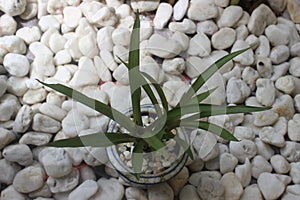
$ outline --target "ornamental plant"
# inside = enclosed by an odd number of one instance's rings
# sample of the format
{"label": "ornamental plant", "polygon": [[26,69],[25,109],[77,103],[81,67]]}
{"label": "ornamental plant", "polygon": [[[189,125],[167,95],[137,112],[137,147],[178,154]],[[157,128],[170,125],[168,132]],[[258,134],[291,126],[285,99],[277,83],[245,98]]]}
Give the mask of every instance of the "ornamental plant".
{"label": "ornamental plant", "polygon": [[[218,115],[244,113],[263,111],[269,108],[239,105],[235,106],[227,106],[207,104],[202,103],[216,88],[204,92],[199,94],[198,91],[214,73],[230,60],[251,48],[252,47],[237,51],[223,57],[210,66],[199,76],[195,80],[181,98],[178,104],[174,108],[169,108],[165,95],[160,85],[149,74],[140,71],[140,52],[139,48],[140,42],[140,23],[139,14],[137,11],[131,37],[129,52],[129,58],[127,63],[119,58],[128,69],[131,94],[133,117],[128,117],[112,107],[87,96],[80,92],[64,85],[60,84],[49,84],[39,81],[42,84],[75,100],[101,113],[117,123],[121,127],[127,131],[120,132],[99,132],[87,135],[55,141],[48,144],[48,146],[59,147],[83,147],[87,146],[96,147],[106,147],[126,143],[133,143],[132,158],[132,168],[138,178],[141,171],[143,162],[143,151],[157,151],[164,148],[164,141],[174,138],[177,143],[184,148],[190,157],[193,158],[192,152],[187,142],[177,137],[175,129],[179,127],[188,127],[205,130],[215,134],[227,140],[234,141],[238,141],[229,131],[219,126],[200,119]],[[154,107],[157,116],[155,120],[150,124],[146,126],[142,124],[142,115],[140,102],[142,89],[145,91]]]}

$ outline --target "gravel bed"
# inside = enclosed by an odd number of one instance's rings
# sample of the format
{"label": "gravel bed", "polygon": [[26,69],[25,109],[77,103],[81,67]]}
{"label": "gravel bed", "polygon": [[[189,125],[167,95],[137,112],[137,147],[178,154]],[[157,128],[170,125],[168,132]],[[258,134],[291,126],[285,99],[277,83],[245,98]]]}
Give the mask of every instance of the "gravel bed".
{"label": "gravel bed", "polygon": [[[100,200],[104,199],[115,200],[170,200],[253,199],[278,199],[291,200],[300,199],[300,0],[267,0],[268,4],[261,4],[249,13],[239,6],[229,6],[229,0],[178,0],[174,5],[156,0],[132,0],[127,3],[121,0],[1,0],[0,5],[0,181],[1,200],[23,200],[27,199],[44,200]],[[175,106],[192,81],[214,61],[231,52],[248,47],[253,43],[258,43],[253,48],[229,62],[207,82],[205,89],[218,88],[206,102],[216,104],[240,104],[272,107],[267,111],[257,113],[215,116],[207,119],[232,131],[241,142],[227,142],[208,132],[196,130],[189,133],[196,160],[190,160],[179,174],[167,182],[145,188],[132,187],[120,179],[118,174],[111,168],[104,148],[51,148],[44,145],[51,141],[106,130],[109,121],[106,117],[39,84],[36,79],[51,83],[60,83],[68,85],[121,111],[126,110],[130,105],[130,92],[127,68],[116,58],[128,59],[128,45],[134,18],[132,8],[141,12],[141,70],[149,74],[162,85],[170,106]],[[150,103],[144,93],[142,103]]]}

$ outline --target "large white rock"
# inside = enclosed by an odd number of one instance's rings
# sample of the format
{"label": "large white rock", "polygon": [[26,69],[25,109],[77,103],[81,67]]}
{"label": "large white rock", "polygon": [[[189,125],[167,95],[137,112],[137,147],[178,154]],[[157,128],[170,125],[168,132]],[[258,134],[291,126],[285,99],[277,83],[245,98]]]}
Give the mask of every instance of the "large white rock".
{"label": "large white rock", "polygon": [[10,185],[1,192],[1,199],[4,200],[10,200],[14,199],[19,200],[26,200],[26,196],[23,194],[19,192],[15,189],[13,185]]}
{"label": "large white rock", "polygon": [[241,197],[241,200],[248,200],[252,199],[263,200],[263,198],[261,193],[257,185],[258,184],[254,184],[247,186],[244,190],[244,192]]}
{"label": "large white rock", "polygon": [[251,181],[251,174],[252,176],[251,169],[251,164],[248,158],[246,158],[245,163],[241,165],[238,165],[235,169],[235,174],[243,187],[246,187]]}
{"label": "large white rock", "polygon": [[164,37],[158,34],[153,34],[150,38],[148,43],[147,48],[146,46],[148,52],[156,56],[163,58],[172,58],[178,55],[179,55],[182,50],[181,46],[178,42]]}
{"label": "large white rock", "polygon": [[225,191],[225,198],[228,199],[239,199],[241,196],[243,192],[243,188],[238,178],[233,172],[230,172],[223,175],[220,181],[224,187]]}
{"label": "large white rock", "polygon": [[224,198],[225,194],[225,189],[219,178],[212,176],[211,177],[208,173],[206,176],[201,177],[201,178],[199,181],[197,189],[197,192],[201,199],[220,199]]}
{"label": "large white rock", "polygon": [[32,153],[30,149],[27,145],[23,144],[17,144],[13,145],[10,145],[4,148],[2,153],[5,159],[11,162],[16,162],[21,165],[24,166],[29,166],[33,161],[33,157]]}
{"label": "large white rock", "polygon": [[180,192],[179,196],[179,200],[191,199],[196,200],[200,200],[200,198],[195,187],[191,185],[188,184],[184,186]]}
{"label": "large white rock", "polygon": [[288,44],[289,40],[288,39],[288,34],[286,33],[277,26],[272,24],[273,25],[269,25],[265,30],[265,34],[272,45],[273,46],[284,45]]}
{"label": "large white rock", "polygon": [[220,172],[223,174],[230,172],[232,172],[238,163],[238,159],[233,155],[229,153],[225,152],[220,155]]}
{"label": "large white rock", "polygon": [[25,54],[26,52],[26,47],[25,43],[21,38],[17,36],[12,35],[10,36],[6,36],[0,37],[0,44],[1,48],[5,50],[10,53]]}
{"label": "large white rock", "polygon": [[262,173],[261,173],[257,180],[258,186],[263,195],[265,199],[276,199],[284,192],[285,188],[285,187],[284,183],[280,180],[276,174],[273,174],[266,172]]}
{"label": "large white rock", "polygon": [[107,49],[105,50],[112,51],[113,47],[112,34],[114,30],[114,27],[110,26],[106,26],[98,30],[97,35],[97,43],[100,50]]}
{"label": "large white rock", "polygon": [[11,16],[16,16],[22,14],[25,10],[27,2],[26,0],[5,0],[0,2],[0,10],[7,14]]}
{"label": "large white rock", "polygon": [[28,74],[30,68],[30,64],[27,57],[26,56],[14,53],[8,53],[4,58],[3,65],[8,72],[12,75],[18,77],[22,77]]}
{"label": "large white rock", "polygon": [[45,145],[49,143],[53,135],[51,134],[40,132],[27,132],[20,138],[19,143],[22,144],[33,145],[40,146]]}
{"label": "large white rock", "polygon": [[215,5],[214,0],[192,0],[191,2],[190,0],[190,5],[187,14],[188,18],[193,19],[191,20],[203,21],[209,19],[215,18],[217,17],[219,13],[218,12],[217,6]]}
{"label": "large white rock", "polygon": [[188,181],[189,177],[189,172],[187,168],[185,166],[177,175],[168,181],[168,183],[171,187],[173,189],[174,195],[176,195],[177,196],[180,192],[181,190]]}
{"label": "large white rock", "polygon": [[41,188],[44,184],[44,178],[45,174],[43,169],[39,166],[30,166],[28,167],[23,169],[17,173],[14,179],[13,184],[17,191],[23,193],[27,193],[32,192]]}

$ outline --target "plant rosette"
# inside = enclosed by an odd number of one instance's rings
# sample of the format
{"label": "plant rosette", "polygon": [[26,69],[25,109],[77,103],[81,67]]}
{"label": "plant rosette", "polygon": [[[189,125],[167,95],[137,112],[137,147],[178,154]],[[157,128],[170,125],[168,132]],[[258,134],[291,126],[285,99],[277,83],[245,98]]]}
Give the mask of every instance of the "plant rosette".
{"label": "plant rosette", "polygon": [[[129,79],[129,83],[131,95],[131,110],[125,114],[106,104],[95,99],[91,98],[84,94],[63,84],[48,84],[38,80],[42,84],[75,100],[111,119],[111,126],[107,132],[98,132],[86,135],[55,141],[48,144],[48,146],[61,147],[108,147],[109,156],[112,160],[112,164],[126,180],[139,184],[152,184],[165,181],[178,173],[183,166],[186,160],[186,154],[193,160],[193,154],[188,141],[189,136],[189,132],[184,132],[185,128],[200,129],[210,132],[227,140],[238,141],[227,129],[203,120],[208,117],[218,115],[258,112],[270,109],[263,107],[257,107],[241,105],[231,106],[202,103],[205,100],[217,89],[215,88],[199,93],[199,89],[225,64],[232,59],[253,47],[253,45],[229,54],[221,58],[211,65],[198,76],[182,96],[177,105],[170,108],[162,87],[147,73],[140,71],[140,18],[137,11],[130,40],[128,63],[120,59],[121,62],[127,67]],[[142,88],[147,95],[153,106],[151,108],[141,106],[141,94]],[[174,162],[167,162],[169,158],[173,157],[174,152],[177,158]],[[149,114],[150,118],[143,116],[145,112]],[[120,162],[115,158],[120,158],[121,161],[124,156],[124,161]],[[175,151],[170,151],[173,147]],[[149,111],[144,112],[145,108]]]}
{"label": "plant rosette", "polygon": [[[142,153],[143,161],[142,168],[138,179],[136,173],[133,168],[132,163],[132,152],[134,148],[134,143],[125,143],[111,146],[107,147],[107,151],[108,157],[111,163],[114,168],[121,176],[125,181],[131,185],[137,186],[141,186],[150,185],[166,181],[173,177],[178,173],[179,173],[184,166],[188,158],[186,151],[182,146],[178,144],[174,138],[169,139],[165,139],[163,142],[165,146],[163,149],[157,151],[151,152],[151,150],[144,149]],[[147,126],[154,122],[157,117],[153,104],[146,104],[141,106],[141,110],[142,116],[143,126]],[[172,130],[173,134],[189,144],[189,140],[188,135],[183,132],[187,131],[181,128],[177,128]],[[121,128],[115,121],[111,121],[109,125],[108,132],[126,132],[126,130]],[[124,113],[127,117],[132,117],[133,113],[131,108],[128,111]]]}

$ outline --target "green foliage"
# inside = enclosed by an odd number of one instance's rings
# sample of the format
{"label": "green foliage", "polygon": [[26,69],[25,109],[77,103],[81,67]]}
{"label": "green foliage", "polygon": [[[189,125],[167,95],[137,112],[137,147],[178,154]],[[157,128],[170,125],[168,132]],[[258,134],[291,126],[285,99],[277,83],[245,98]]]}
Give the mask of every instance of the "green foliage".
{"label": "green foliage", "polygon": [[[80,147],[84,146],[101,147],[105,147],[122,143],[133,142],[134,146],[132,158],[133,168],[137,178],[139,177],[142,167],[144,149],[161,150],[164,146],[163,140],[174,138],[178,144],[182,146],[192,158],[191,150],[186,142],[170,132],[177,127],[190,127],[209,131],[227,140],[238,141],[230,132],[223,128],[214,124],[199,120],[202,118],[217,115],[243,113],[262,111],[270,108],[243,106],[222,106],[200,103],[207,98],[216,88],[207,91],[197,95],[198,90],[205,84],[207,80],[219,70],[224,64],[246,51],[251,47],[234,52],[218,60],[204,71],[195,81],[181,99],[177,106],[169,110],[167,101],[164,93],[160,85],[149,75],[140,71],[140,52],[139,48],[140,38],[140,28],[139,13],[136,13],[136,17],[131,37],[128,64],[119,58],[124,65],[128,67],[132,102],[133,116],[133,120],[108,105],[88,97],[80,92],[61,84],[49,84],[39,81],[44,85],[73,99],[99,112],[113,120],[126,129],[129,133],[97,133],[51,142],[48,146],[61,147]],[[146,127],[142,126],[140,103],[141,97],[141,88],[145,91],[154,106],[157,115],[157,119],[153,123]],[[155,93],[158,94],[160,101],[156,98]]]}

